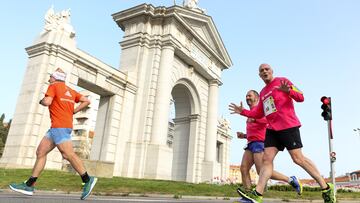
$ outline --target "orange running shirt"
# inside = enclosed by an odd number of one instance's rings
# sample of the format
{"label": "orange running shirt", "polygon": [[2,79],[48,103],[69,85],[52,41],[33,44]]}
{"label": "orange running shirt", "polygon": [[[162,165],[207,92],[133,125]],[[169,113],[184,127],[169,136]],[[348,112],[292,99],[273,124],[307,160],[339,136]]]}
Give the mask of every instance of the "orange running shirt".
{"label": "orange running shirt", "polygon": [[45,95],[45,96],[54,98],[49,108],[50,115],[51,121],[51,128],[73,128],[73,120],[74,104],[79,102],[82,95],[74,90],[65,85],[65,82],[55,82],[50,84]]}

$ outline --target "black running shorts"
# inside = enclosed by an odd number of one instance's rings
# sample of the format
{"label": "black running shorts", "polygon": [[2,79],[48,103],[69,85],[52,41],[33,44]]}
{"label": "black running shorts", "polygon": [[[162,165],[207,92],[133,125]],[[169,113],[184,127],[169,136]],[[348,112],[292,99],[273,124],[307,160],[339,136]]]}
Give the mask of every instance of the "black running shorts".
{"label": "black running shorts", "polygon": [[269,129],[266,130],[265,147],[265,148],[270,147],[276,147],[279,151],[283,151],[285,147],[288,150],[302,148],[302,144],[300,134],[299,127],[295,127],[278,131],[277,131]]}

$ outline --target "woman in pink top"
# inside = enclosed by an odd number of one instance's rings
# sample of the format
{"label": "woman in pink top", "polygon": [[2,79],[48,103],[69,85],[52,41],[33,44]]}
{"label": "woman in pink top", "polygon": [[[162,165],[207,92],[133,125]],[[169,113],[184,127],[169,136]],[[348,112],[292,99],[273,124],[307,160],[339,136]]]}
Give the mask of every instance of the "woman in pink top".
{"label": "woman in pink top", "polygon": [[229,110],[233,113],[237,113],[252,118],[261,118],[265,116],[269,124],[269,128],[266,130],[265,147],[263,162],[258,183],[255,190],[249,193],[245,192],[241,193],[242,196],[253,202],[262,202],[262,196],[267,182],[271,176],[273,171],[273,161],[279,151],[283,151],[285,147],[288,151],[293,161],[300,166],[312,177],[316,180],[322,189],[322,193],[325,203],[335,203],[336,201],[334,190],[334,186],[330,183],[326,183],[324,179],[312,161],[303,155],[301,148],[302,146],[299,129],[301,124],[295,113],[293,101],[302,102],[304,99],[302,92],[297,89],[288,79],[279,77],[275,78],[273,76],[273,71],[269,64],[261,64],[259,68],[259,75],[266,85],[262,90],[260,94],[260,101],[258,106],[253,109],[249,110],[244,109],[242,103],[238,106],[232,102],[229,106]]}

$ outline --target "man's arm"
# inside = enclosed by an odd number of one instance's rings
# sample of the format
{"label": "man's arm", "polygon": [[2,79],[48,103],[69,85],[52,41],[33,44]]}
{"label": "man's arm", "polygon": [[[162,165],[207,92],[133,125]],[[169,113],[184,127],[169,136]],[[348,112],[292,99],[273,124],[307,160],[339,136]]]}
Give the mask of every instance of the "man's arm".
{"label": "man's arm", "polygon": [[231,114],[235,114],[236,113],[249,118],[254,118],[259,119],[265,116],[263,112],[261,103],[260,102],[257,106],[250,110],[245,109],[243,106],[242,102],[240,102],[240,105],[237,105],[233,103],[232,102],[229,106],[229,110],[231,111]]}
{"label": "man's arm", "polygon": [[298,102],[302,102],[304,101],[304,97],[302,92],[295,86],[292,83],[292,82],[287,79],[285,79],[280,81],[281,85],[277,89],[286,93],[293,99]]}
{"label": "man's arm", "polygon": [[245,116],[249,118],[260,119],[264,117],[266,115],[264,115],[262,102],[260,101],[258,105],[257,105],[253,108],[251,110],[243,109],[240,114],[241,115]]}
{"label": "man's arm", "polygon": [[90,104],[90,100],[86,97],[85,96],[81,96],[79,100],[80,104],[80,105],[77,106],[74,110],[74,114],[80,111],[84,108],[88,106]]}
{"label": "man's arm", "polygon": [[240,139],[246,139],[247,137],[247,135],[246,134],[241,132],[237,132],[237,137]]}
{"label": "man's arm", "polygon": [[302,92],[296,87],[293,85],[291,85],[289,93],[289,96],[294,99],[294,100],[298,102],[302,102],[304,101],[304,97]]}
{"label": "man's arm", "polygon": [[44,97],[44,98],[39,101],[39,105],[40,104],[44,106],[50,106],[53,100],[53,97],[47,96]]}
{"label": "man's arm", "polygon": [[244,109],[243,106],[242,102],[240,102],[240,105],[236,105],[235,103],[232,103],[228,106],[230,111],[231,111],[231,114],[236,114],[234,113],[240,114],[243,110]]}

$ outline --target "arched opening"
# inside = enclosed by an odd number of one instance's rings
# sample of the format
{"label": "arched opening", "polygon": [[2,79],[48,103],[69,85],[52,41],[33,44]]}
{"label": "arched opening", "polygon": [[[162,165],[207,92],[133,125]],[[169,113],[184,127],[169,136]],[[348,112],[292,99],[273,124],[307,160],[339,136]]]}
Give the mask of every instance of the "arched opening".
{"label": "arched opening", "polygon": [[190,144],[194,142],[197,133],[197,129],[198,116],[193,116],[197,111],[195,99],[196,95],[191,87],[184,81],[179,81],[172,90],[172,100],[170,110],[169,129],[168,144],[173,150],[172,173],[172,180],[182,181],[186,181],[193,175],[191,171],[194,168],[188,165],[193,163],[193,157],[188,157],[191,156],[194,150],[192,144]]}

